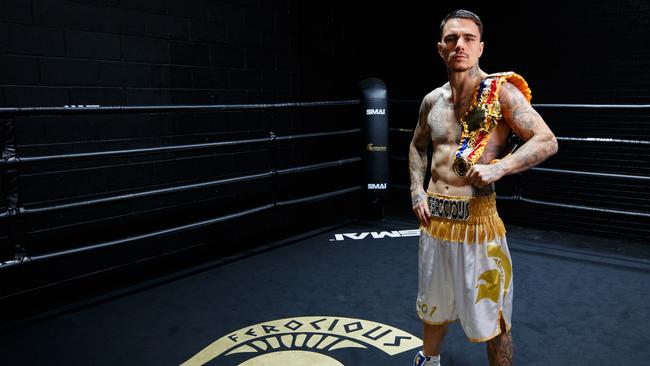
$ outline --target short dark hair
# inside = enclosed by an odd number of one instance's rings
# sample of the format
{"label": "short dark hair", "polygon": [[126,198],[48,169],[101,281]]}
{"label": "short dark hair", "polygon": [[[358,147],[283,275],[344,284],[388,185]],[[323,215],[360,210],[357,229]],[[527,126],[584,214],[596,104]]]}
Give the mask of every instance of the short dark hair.
{"label": "short dark hair", "polygon": [[440,38],[442,36],[443,29],[448,20],[456,18],[460,18],[469,19],[473,21],[477,25],[479,29],[479,35],[482,39],[483,29],[483,24],[479,16],[472,12],[467,10],[460,9],[451,12],[445,16],[440,25]]}

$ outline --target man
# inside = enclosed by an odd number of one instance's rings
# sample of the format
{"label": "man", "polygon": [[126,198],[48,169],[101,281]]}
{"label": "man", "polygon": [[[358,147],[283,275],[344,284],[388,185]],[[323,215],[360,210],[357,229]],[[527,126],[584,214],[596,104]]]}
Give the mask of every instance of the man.
{"label": "man", "polygon": [[[441,37],[436,47],[447,69],[449,82],[426,95],[421,104],[418,123],[409,149],[409,163],[413,211],[421,224],[419,251],[419,277],[417,313],[423,322],[424,344],[414,361],[415,366],[439,365],[441,345],[449,323],[459,320],[470,342],[487,342],[488,361],[492,365],[510,365],[512,361],[512,337],[510,333],[513,295],[512,267],[503,224],[496,211],[494,183],[503,176],[520,172],[536,165],[557,152],[557,140],[540,115],[530,105],[530,90],[523,78],[513,73],[487,74],[480,69],[478,61],[484,49],[481,19],[475,14],[465,10],[458,10],[446,15],[440,26]],[[504,157],[500,156],[512,131],[525,142],[515,152]],[[431,178],[425,193],[424,184],[429,143],[433,144]]]}

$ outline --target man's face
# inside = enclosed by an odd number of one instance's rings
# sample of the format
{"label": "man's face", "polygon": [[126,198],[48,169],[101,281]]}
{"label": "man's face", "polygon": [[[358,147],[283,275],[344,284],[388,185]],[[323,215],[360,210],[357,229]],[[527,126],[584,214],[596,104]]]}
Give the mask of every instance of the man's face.
{"label": "man's face", "polygon": [[460,72],[468,70],[477,63],[483,51],[483,43],[480,39],[480,34],[478,26],[470,19],[460,18],[452,18],[447,21],[443,28],[441,40],[437,45],[439,53],[447,67],[451,70],[456,72]]}

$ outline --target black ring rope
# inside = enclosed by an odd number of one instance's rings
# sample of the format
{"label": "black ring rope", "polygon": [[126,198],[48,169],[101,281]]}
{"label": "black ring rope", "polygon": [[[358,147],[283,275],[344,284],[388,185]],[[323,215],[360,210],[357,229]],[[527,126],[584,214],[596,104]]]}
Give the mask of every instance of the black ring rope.
{"label": "black ring rope", "polygon": [[[604,173],[600,172],[578,171],[569,170],[561,169],[545,168],[534,167],[527,170],[532,171],[544,173],[550,173],[571,175],[610,178],[644,181],[650,181],[650,176],[628,175],[624,174]],[[390,160],[403,161],[408,161],[408,158],[400,156],[390,156]]]}
{"label": "black ring rope", "polygon": [[[590,137],[570,137],[556,136],[557,141],[587,142],[606,143],[628,144],[643,145],[650,145],[650,141],[641,140],[621,139],[612,138]],[[395,128],[390,128],[389,130],[390,132],[409,133],[413,133],[415,129]]]}
{"label": "black ring rope", "polygon": [[591,109],[650,109],[650,104],[640,104],[636,105],[632,104],[532,104],[533,107],[538,108],[568,108]]}
{"label": "black ring rope", "polygon": [[351,158],[332,161],[271,171],[243,176],[234,177],[211,181],[140,192],[127,194],[69,203],[35,208],[20,208],[14,215],[9,215],[7,211],[0,213],[0,219],[12,216],[24,216],[68,209],[102,204],[134,199],[143,198],[206,188],[248,181],[259,180],[270,178],[275,174],[290,174],[335,167],[362,161],[360,157]]}
{"label": "black ring rope", "polygon": [[279,207],[292,205],[306,203],[311,203],[321,201],[325,199],[349,193],[362,190],[360,186],[355,186],[331,192],[328,192],[316,195],[294,199],[281,201],[274,204]]}
{"label": "black ring rope", "polygon": [[527,198],[520,196],[497,196],[497,199],[519,201],[541,205],[546,206],[566,208],[581,210],[587,211],[621,215],[643,217],[650,218],[650,213],[646,212],[632,211],[628,211],[611,209],[569,204],[539,200]]}
{"label": "black ring rope", "polygon": [[278,136],[274,136],[273,139],[280,141],[285,141],[305,138],[324,137],[334,136],[338,135],[360,133],[362,129],[356,128],[357,129],[352,129],[336,131],[324,132],[309,133],[297,135]]}
{"label": "black ring rope", "polygon": [[283,141],[321,137],[325,137],[342,135],[360,133],[362,129],[349,129],[347,130],[333,131],[301,134],[282,136],[277,136],[273,133],[268,137],[249,139],[236,140],[194,144],[177,145],[158,147],[94,152],[41,156],[20,157],[16,156],[9,159],[0,159],[0,166],[5,165],[21,165],[25,164],[46,162],[88,159],[110,157],[118,157],[132,155],[149,155],[168,152],[173,152],[190,150],[236,146],[251,144],[256,144],[274,141]]}
{"label": "black ring rope", "polygon": [[231,141],[224,141],[209,143],[164,146],[160,147],[104,151],[43,156],[17,157],[10,160],[0,160],[0,165],[21,165],[25,164],[58,161],[78,160],[87,159],[109,157],[116,157],[132,155],[148,155],[160,153],[199,149],[234,146],[267,142],[271,140],[270,136],[265,138],[246,139]]}
{"label": "black ring rope", "polygon": [[112,247],[123,244],[133,242],[138,240],[160,238],[168,235],[180,233],[189,230],[199,228],[263,211],[274,207],[274,203],[261,206],[227,215],[222,216],[189,224],[152,232],[135,236],[130,236],[126,238],[113,240],[82,247],[33,256],[29,256],[19,260],[6,262],[0,265],[0,269],[6,268],[23,263],[31,263],[53,258],[75,254],[108,247]]}
{"label": "black ring rope", "polygon": [[[91,206],[102,204],[149,197],[182,192],[193,190],[201,189],[230,184],[262,179],[271,177],[274,172],[264,172],[266,173],[255,174],[205,182],[172,187],[141,192],[125,194],[114,196],[57,205],[51,205],[43,207],[33,208],[21,208],[16,216],[24,216],[68,209]],[[7,217],[6,212],[0,217]]]}
{"label": "black ring rope", "polygon": [[291,173],[299,173],[316,170],[339,166],[363,161],[361,157],[355,157],[353,158],[343,159],[339,160],[321,163],[297,167],[288,168],[284,169],[278,169],[276,172],[281,175]]}
{"label": "black ring rope", "polygon": [[[650,109],[650,104],[577,104],[545,103],[535,103],[531,104],[534,108],[568,108],[591,109]],[[389,98],[389,102],[399,104],[417,104],[421,103],[421,100],[411,99],[397,99]]]}
{"label": "black ring rope", "polygon": [[204,105],[173,105],[141,106],[110,106],[88,105],[75,105],[59,107],[12,107],[0,108],[0,116],[51,115],[71,115],[94,114],[115,114],[138,113],[193,112],[230,111],[259,110],[299,108],[341,106],[357,105],[360,104],[360,100],[340,100],[335,101],[298,102],[290,103],[250,104]]}
{"label": "black ring rope", "polygon": [[559,141],[564,141],[587,142],[609,143],[624,144],[650,145],[650,141],[639,140],[621,139],[609,138],[587,137],[555,137]]}
{"label": "black ring rope", "polygon": [[[593,207],[587,206],[566,204],[526,198],[520,195],[516,196],[509,196],[497,195],[497,200],[512,201],[519,201],[546,206],[567,208],[597,212],[616,214],[641,217],[650,217],[650,213],[634,211],[627,211]],[[403,190],[410,190],[410,186],[396,184],[392,184],[391,186]]]}
{"label": "black ring rope", "polygon": [[645,181],[650,182],[650,176],[628,175],[622,174],[604,173],[598,172],[580,171],[576,171],[560,169],[544,168],[534,167],[528,170],[532,171],[545,173],[564,174],[568,175],[585,176],[596,177],[613,178],[631,180]]}
{"label": "black ring rope", "polygon": [[0,270],[25,263],[32,263],[59,257],[86,252],[98,249],[116,246],[140,240],[149,239],[155,239],[170,235],[177,234],[185,231],[192,230],[246,216],[268,210],[275,207],[314,202],[320,201],[324,199],[344,195],[353,192],[362,190],[360,186],[356,186],[316,195],[289,200],[271,203],[242,211],[202,221],[184,225],[148,233],[109,241],[92,245],[55,252],[27,257],[20,260],[8,261],[0,264]]}

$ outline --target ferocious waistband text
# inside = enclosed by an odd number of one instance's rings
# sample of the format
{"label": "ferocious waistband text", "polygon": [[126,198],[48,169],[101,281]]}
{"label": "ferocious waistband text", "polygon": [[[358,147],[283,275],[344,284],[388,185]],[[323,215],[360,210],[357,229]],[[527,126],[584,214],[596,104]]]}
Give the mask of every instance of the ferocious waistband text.
{"label": "ferocious waistband text", "polygon": [[470,215],[470,200],[461,200],[436,197],[429,197],[429,207],[432,216],[454,220],[464,221],[469,219]]}

